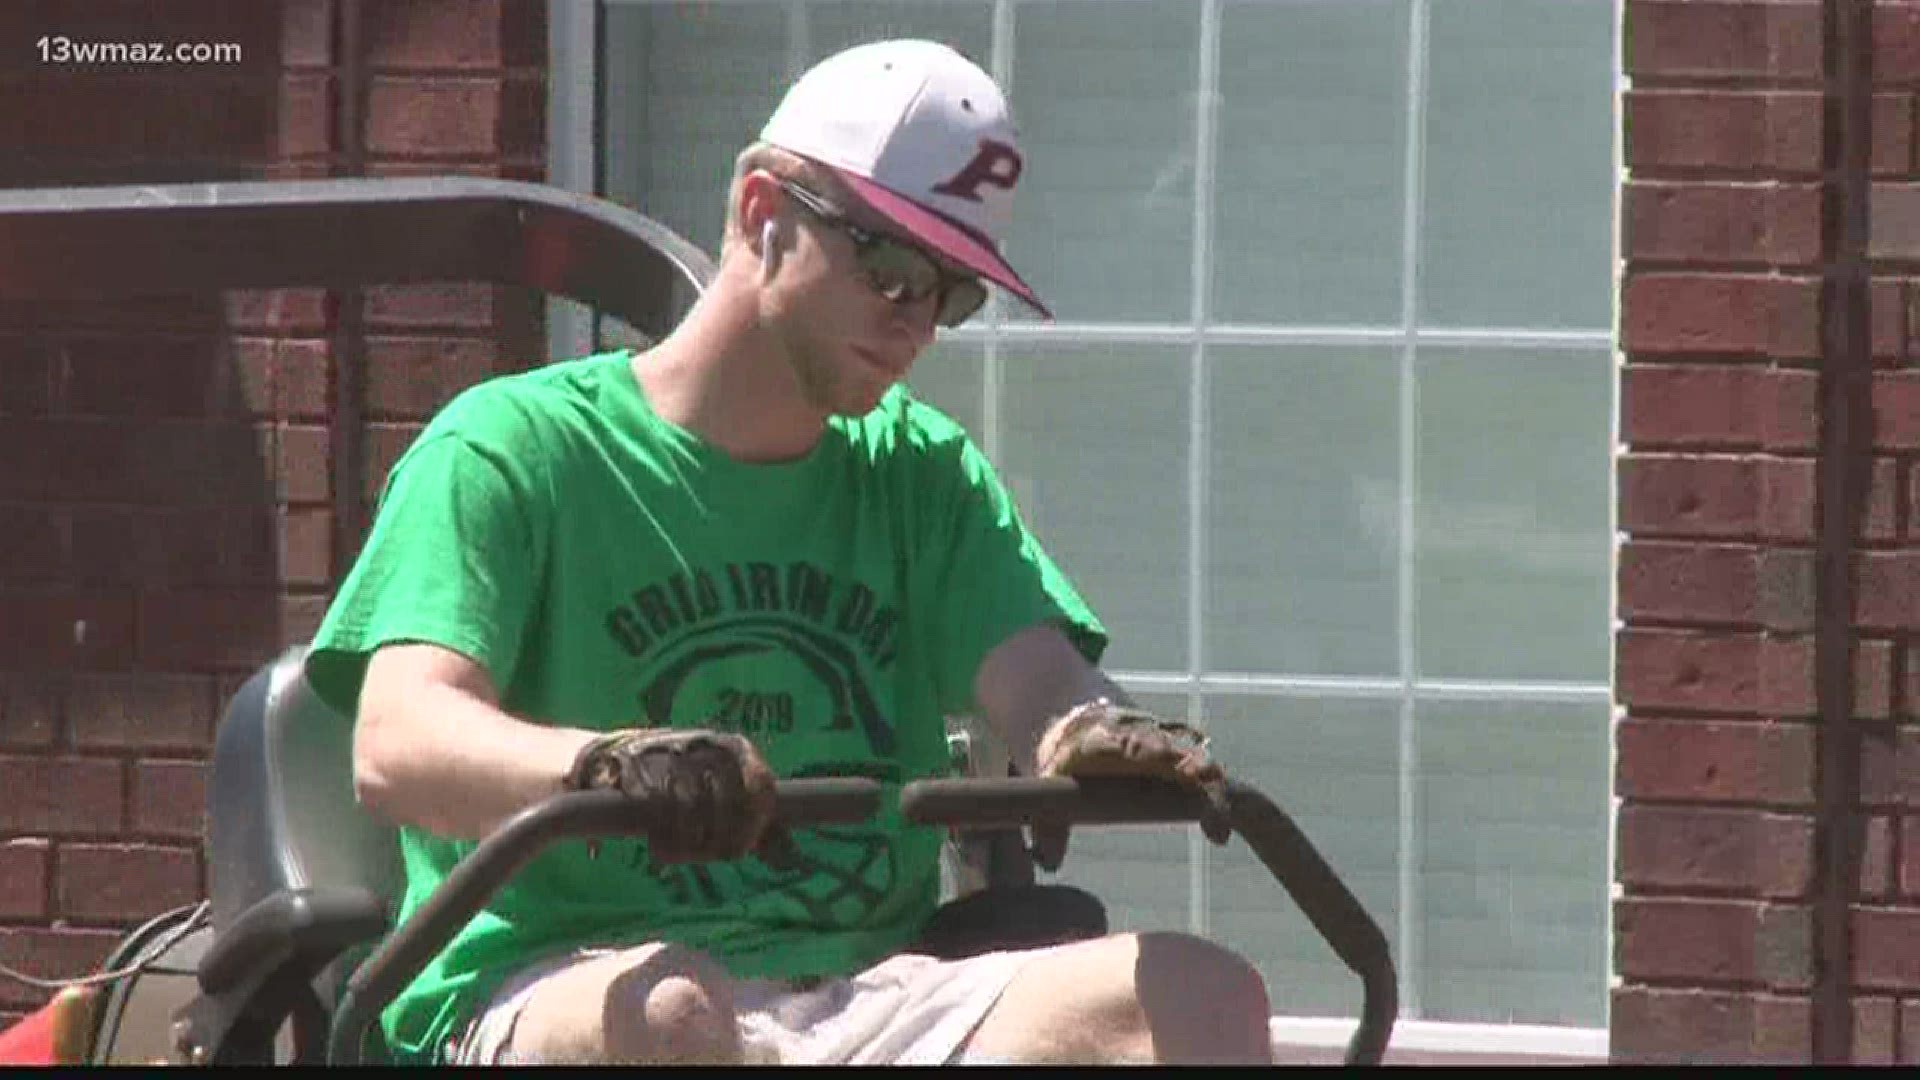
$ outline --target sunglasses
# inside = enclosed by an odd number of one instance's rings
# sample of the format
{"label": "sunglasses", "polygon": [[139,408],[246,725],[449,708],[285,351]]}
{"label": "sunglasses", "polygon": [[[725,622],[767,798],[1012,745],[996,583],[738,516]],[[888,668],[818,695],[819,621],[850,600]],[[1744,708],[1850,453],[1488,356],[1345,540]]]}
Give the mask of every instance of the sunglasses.
{"label": "sunglasses", "polygon": [[940,326],[956,327],[975,314],[986,302],[987,288],[977,276],[949,273],[921,248],[891,235],[873,231],[853,223],[846,215],[816,194],[784,178],[775,177],[784,191],[818,220],[843,232],[855,245],[857,260],[872,287],[890,302],[910,305],[930,296],[937,297],[936,321]]}

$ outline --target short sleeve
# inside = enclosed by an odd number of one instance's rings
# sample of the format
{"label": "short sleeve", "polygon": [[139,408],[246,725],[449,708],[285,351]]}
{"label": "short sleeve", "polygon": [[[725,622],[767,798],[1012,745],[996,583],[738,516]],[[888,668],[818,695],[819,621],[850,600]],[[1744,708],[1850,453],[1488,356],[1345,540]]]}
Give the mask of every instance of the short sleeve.
{"label": "short sleeve", "polygon": [[533,604],[533,588],[543,542],[541,515],[532,512],[530,486],[511,464],[459,434],[429,431],[401,457],[391,473],[365,544],[318,629],[307,662],[308,679],[322,699],[348,716],[354,715],[367,660],[379,646],[399,642],[430,642],[460,652],[486,667],[496,686],[506,687],[518,656],[523,630]]}
{"label": "short sleeve", "polygon": [[929,491],[943,492],[948,505],[933,508],[927,519],[940,524],[938,537],[928,548],[934,558],[934,659],[940,708],[951,716],[974,709],[973,684],[980,664],[991,650],[1016,632],[1043,623],[1057,624],[1090,662],[1098,663],[1107,643],[1107,632],[1065,573],[1050,558],[1027,527],[987,459],[969,439],[958,442],[952,484],[926,486]]}

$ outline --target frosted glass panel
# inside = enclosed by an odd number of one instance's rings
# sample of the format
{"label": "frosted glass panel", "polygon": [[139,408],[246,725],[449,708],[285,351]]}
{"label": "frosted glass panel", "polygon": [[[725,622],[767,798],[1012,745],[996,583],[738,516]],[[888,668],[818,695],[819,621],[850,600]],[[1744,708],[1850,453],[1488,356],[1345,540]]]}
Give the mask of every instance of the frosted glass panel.
{"label": "frosted glass panel", "polygon": [[1420,290],[1422,319],[1442,324],[1604,329],[1611,323],[1614,81],[1610,36],[1617,16],[1612,3],[1559,0],[1458,0],[1432,4]]}
{"label": "frosted glass panel", "polygon": [[1606,935],[1610,872],[1605,860],[1609,811],[1609,708],[1605,702],[1583,705],[1512,702],[1418,704],[1421,861],[1417,886],[1422,915],[1421,997],[1424,1015],[1432,1019],[1593,1026],[1604,1025],[1608,963]]}
{"label": "frosted glass panel", "polygon": [[1188,349],[1145,345],[1025,346],[1009,347],[1003,371],[1001,475],[1016,494],[1025,520],[1106,624],[1113,638],[1105,664],[1117,668],[1184,668],[1187,662]]}
{"label": "frosted glass panel", "polygon": [[945,340],[937,342],[921,354],[912,367],[907,383],[916,397],[934,406],[959,423],[978,444],[983,441],[984,375],[984,349],[978,344]]}
{"label": "frosted glass panel", "polygon": [[[1190,318],[1199,6],[1189,0],[1113,3],[1108,0],[1019,4],[1016,11],[1011,91],[1029,165],[1014,203],[1015,223],[1007,245],[1009,257],[1062,321],[1172,321]],[[1017,303],[1006,310],[1015,319],[1037,318]]]}
{"label": "frosted glass panel", "polygon": [[606,195],[655,218],[717,258],[725,214],[725,193],[737,153],[755,137],[788,80],[788,16],[783,4],[607,4],[604,24],[609,60],[603,67]]}
{"label": "frosted glass panel", "polygon": [[1429,677],[1576,680],[1604,679],[1608,661],[1611,536],[1609,521],[1613,364],[1607,352],[1428,349],[1419,353],[1418,495],[1415,536],[1419,671]]}
{"label": "frosted glass panel", "polygon": [[1277,347],[1222,347],[1211,350],[1206,653],[1208,669],[1293,674],[1389,675],[1397,673],[1397,576],[1400,505],[1397,359],[1389,349]]}
{"label": "frosted glass panel", "polygon": [[1332,324],[1399,323],[1403,239],[1408,15],[1404,0],[1278,0],[1226,3],[1222,12],[1217,168],[1214,192],[1213,318],[1231,322]]}
{"label": "frosted glass panel", "polygon": [[804,20],[802,38],[808,46],[807,64],[855,45],[890,38],[918,38],[939,41],[952,47],[984,67],[989,65],[993,4],[988,0],[940,0],[936,2],[900,3],[883,0],[814,0],[800,5],[799,18]]}
{"label": "frosted glass panel", "polygon": [[[1209,697],[1203,723],[1212,734],[1218,758],[1235,774],[1263,792],[1291,817],[1393,942],[1396,934],[1399,848],[1399,730],[1397,702],[1381,701],[1276,698],[1235,695]],[[1359,981],[1327,945],[1245,843],[1236,839],[1227,847],[1207,850],[1209,927],[1214,938],[1256,963],[1266,978],[1276,1014],[1358,1017],[1361,1001]]]}
{"label": "frosted glass panel", "polygon": [[[1057,876],[1037,872],[1038,882],[1070,884],[1088,890],[1102,901],[1107,910],[1109,926],[1113,931],[1191,930],[1194,925],[1191,903],[1191,825],[1083,827],[1070,834],[1068,853]],[[1137,704],[1166,717],[1184,717],[1188,711],[1185,696],[1161,693],[1130,692]]]}

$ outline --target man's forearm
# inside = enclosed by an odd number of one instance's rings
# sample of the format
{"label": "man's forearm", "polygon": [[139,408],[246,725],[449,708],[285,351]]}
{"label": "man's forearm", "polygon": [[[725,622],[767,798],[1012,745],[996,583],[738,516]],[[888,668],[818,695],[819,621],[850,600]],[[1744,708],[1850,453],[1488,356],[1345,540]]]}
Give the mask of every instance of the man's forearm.
{"label": "man's forearm", "polygon": [[1049,724],[1075,706],[1104,697],[1119,704],[1134,704],[1124,690],[1101,670],[1085,660],[1057,627],[1045,626],[1023,630],[994,649],[983,664],[975,693],[987,721],[1004,743],[1012,764],[1022,776],[1036,774],[1036,747]]}
{"label": "man's forearm", "polygon": [[354,783],[360,800],[395,822],[423,828],[438,835],[461,839],[481,839],[512,815],[563,790],[563,779],[577,754],[597,733],[580,729],[553,727],[521,721],[457,687],[435,685],[415,689],[405,707],[411,712],[404,723],[389,723],[375,708],[362,713]]}

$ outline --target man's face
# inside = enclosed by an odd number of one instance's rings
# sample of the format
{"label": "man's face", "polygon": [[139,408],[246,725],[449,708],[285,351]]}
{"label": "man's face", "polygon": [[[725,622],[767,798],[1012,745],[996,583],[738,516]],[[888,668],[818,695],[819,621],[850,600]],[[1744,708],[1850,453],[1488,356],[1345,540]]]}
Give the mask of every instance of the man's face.
{"label": "man's face", "polygon": [[[797,380],[809,404],[830,415],[857,416],[872,410],[890,387],[906,377],[918,355],[933,338],[938,293],[910,301],[892,301],[879,290],[860,258],[858,242],[841,226],[788,198],[785,211],[788,234],[781,244],[781,267],[772,287],[780,313],[777,323]],[[878,215],[837,193],[822,198],[855,229],[883,235],[891,229]]]}

